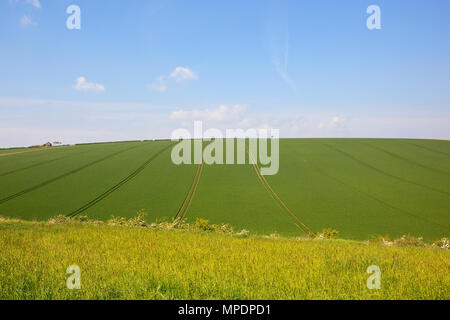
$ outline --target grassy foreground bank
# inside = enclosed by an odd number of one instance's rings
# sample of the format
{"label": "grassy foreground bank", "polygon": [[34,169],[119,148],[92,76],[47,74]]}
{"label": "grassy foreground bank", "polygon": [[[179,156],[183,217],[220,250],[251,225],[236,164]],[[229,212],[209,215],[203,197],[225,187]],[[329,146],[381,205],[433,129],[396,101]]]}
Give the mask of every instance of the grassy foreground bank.
{"label": "grassy foreground bank", "polygon": [[[188,230],[170,230],[101,224],[24,222],[16,220],[1,220],[0,225],[0,299],[450,299],[450,251],[438,249],[406,247],[393,247],[342,240],[302,240],[278,238],[249,237]],[[78,265],[81,270],[81,290],[69,290],[66,286],[67,275],[66,270],[69,265]],[[365,284],[369,275],[365,272],[369,265],[377,265],[381,270],[381,290],[369,290]]]}

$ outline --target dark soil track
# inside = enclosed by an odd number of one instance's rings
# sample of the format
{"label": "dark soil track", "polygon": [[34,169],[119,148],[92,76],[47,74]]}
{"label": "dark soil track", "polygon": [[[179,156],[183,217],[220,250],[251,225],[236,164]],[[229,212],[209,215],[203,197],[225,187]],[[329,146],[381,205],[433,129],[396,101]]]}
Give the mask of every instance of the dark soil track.
{"label": "dark soil track", "polygon": [[203,164],[203,160],[202,163],[197,165],[197,169],[192,183],[185,198],[176,214],[174,219],[184,219],[187,213],[191,203],[193,199],[200,179],[202,173],[204,162]]}
{"label": "dark soil track", "polygon": [[105,198],[135,177],[141,172],[155,159],[161,154],[168,149],[174,145],[170,144],[162,149],[152,156],[147,160],[138,168],[115,185],[94,199],[67,215],[68,216],[73,217],[85,211],[93,206]]}
{"label": "dark soil track", "polygon": [[261,174],[261,170],[260,168],[248,150],[246,150],[252,163],[252,165],[258,177],[258,178],[272,198],[277,204],[280,208],[283,213],[290,219],[291,219],[294,224],[299,229],[306,234],[312,233],[314,231],[300,220],[289,208],[280,198],[270,185],[263,175]]}
{"label": "dark soil track", "polygon": [[11,195],[0,200],[0,204],[1,204],[23,195],[36,190],[56,181],[83,170],[94,165],[111,158],[117,155],[138,147],[139,146],[132,146],[134,147],[127,148],[110,154],[106,156],[96,160],[77,168],[56,177],[47,180],[26,189]]}

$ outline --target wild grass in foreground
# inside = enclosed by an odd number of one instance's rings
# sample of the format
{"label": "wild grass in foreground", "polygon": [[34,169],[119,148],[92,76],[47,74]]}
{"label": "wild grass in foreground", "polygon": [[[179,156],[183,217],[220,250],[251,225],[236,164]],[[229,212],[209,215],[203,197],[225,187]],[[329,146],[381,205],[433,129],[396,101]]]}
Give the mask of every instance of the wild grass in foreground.
{"label": "wild grass in foreground", "polygon": [[[86,220],[58,217],[47,222],[28,222],[0,219],[0,299],[450,299],[450,252],[436,247],[400,247],[341,240],[309,239],[289,239],[276,236],[268,237],[249,236],[248,232],[233,232],[228,225],[212,226],[204,221],[188,226],[181,222],[161,222],[149,225],[139,217],[130,220],[115,218],[106,223]],[[66,286],[67,275],[66,270],[69,265],[78,265],[81,270],[81,290],[69,290]],[[369,276],[366,271],[370,265],[377,265],[381,271],[381,290],[368,290],[366,283]]]}

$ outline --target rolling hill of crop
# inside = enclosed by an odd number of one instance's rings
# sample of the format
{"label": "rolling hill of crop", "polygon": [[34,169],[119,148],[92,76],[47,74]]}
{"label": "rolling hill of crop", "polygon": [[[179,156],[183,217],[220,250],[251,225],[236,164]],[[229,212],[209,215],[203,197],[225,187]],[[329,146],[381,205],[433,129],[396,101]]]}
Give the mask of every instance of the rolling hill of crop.
{"label": "rolling hill of crop", "polygon": [[65,146],[42,149],[20,149],[0,150],[0,215],[29,220],[42,220],[61,214],[70,216],[83,215],[98,219],[108,219],[112,216],[132,217],[138,210],[145,209],[149,221],[164,217],[168,218],[181,217],[189,220],[201,217],[216,223],[227,222],[237,229],[244,228],[262,234],[276,232],[286,235],[301,235],[310,230],[318,231],[327,227],[339,230],[341,238],[366,239],[371,235],[379,234],[397,237],[408,233],[431,240],[450,235],[450,142],[432,140],[363,139],[281,139],[280,144],[280,168],[278,174],[271,176],[261,176],[256,165],[174,165],[171,160],[172,141],[143,141]]}

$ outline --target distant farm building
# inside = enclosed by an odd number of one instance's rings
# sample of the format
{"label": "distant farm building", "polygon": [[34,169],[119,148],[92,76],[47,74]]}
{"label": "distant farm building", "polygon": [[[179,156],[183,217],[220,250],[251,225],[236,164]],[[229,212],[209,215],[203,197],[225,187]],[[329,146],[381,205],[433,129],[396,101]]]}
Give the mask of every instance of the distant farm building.
{"label": "distant farm building", "polygon": [[52,143],[51,142],[47,142],[42,146],[47,147],[52,147]]}

